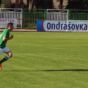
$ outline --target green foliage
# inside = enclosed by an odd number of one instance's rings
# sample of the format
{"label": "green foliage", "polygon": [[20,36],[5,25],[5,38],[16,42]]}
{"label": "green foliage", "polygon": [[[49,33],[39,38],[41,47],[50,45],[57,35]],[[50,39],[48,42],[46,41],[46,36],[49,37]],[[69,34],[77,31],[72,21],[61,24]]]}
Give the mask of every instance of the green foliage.
{"label": "green foliage", "polygon": [[70,9],[88,9],[88,0],[69,0],[67,8]]}

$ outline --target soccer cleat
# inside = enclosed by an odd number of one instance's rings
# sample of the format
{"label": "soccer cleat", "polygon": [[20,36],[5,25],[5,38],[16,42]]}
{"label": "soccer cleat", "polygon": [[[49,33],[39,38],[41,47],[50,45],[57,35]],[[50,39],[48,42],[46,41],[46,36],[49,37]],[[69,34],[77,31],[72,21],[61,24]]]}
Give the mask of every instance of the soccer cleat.
{"label": "soccer cleat", "polygon": [[0,71],[2,71],[2,64],[0,64]]}

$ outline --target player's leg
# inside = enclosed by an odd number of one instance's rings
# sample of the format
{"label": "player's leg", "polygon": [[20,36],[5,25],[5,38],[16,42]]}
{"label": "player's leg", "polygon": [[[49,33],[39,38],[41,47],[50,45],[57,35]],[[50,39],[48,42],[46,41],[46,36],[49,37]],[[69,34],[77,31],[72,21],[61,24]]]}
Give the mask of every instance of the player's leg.
{"label": "player's leg", "polygon": [[[0,55],[3,54],[3,51],[1,47],[0,50]],[[0,64],[0,70],[2,70],[2,64]]]}
{"label": "player's leg", "polygon": [[9,48],[5,47],[3,50],[3,52],[7,55],[5,57],[0,60],[0,64],[1,64],[6,61],[10,59],[13,55],[13,54]]}

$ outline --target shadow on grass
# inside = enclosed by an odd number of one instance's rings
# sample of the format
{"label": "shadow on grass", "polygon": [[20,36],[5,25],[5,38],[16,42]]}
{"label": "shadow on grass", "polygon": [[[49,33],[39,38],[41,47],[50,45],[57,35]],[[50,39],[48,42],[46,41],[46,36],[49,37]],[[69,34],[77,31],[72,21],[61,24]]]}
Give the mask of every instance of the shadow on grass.
{"label": "shadow on grass", "polygon": [[24,69],[13,69],[11,70],[4,70],[4,72],[88,72],[88,69],[50,69],[40,70],[36,70]]}
{"label": "shadow on grass", "polygon": [[73,72],[77,72],[82,71],[83,72],[84,71],[88,71],[88,69],[59,69],[57,70],[43,70],[41,71],[52,72],[71,72],[69,71]]}

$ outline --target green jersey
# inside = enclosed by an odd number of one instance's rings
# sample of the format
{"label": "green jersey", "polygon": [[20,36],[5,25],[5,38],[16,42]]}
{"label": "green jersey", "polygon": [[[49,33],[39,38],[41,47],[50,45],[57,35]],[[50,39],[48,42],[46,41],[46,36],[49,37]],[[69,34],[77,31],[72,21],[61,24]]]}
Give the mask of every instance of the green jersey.
{"label": "green jersey", "polygon": [[10,32],[10,30],[6,29],[4,29],[2,33],[0,35],[0,47],[2,48],[6,47],[6,42],[8,41],[4,41],[4,38],[9,38]]}

